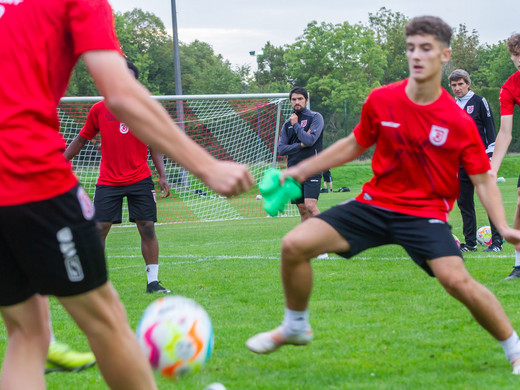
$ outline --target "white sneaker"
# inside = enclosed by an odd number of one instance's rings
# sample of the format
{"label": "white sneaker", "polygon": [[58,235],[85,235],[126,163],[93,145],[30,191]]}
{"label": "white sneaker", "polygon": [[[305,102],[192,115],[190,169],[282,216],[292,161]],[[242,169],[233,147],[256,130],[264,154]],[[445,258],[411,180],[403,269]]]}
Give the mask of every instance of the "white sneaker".
{"label": "white sneaker", "polygon": [[319,255],[318,254],[317,259],[327,259],[329,258],[328,253],[324,253]]}
{"label": "white sneaker", "polygon": [[292,345],[302,346],[308,344],[313,338],[313,333],[311,329],[302,333],[284,336],[282,332],[282,325],[273,330],[255,335],[246,341],[246,345],[248,349],[257,354],[267,354],[273,352],[281,346],[289,344]]}
{"label": "white sneaker", "polygon": [[513,370],[513,375],[520,375],[520,358],[518,358],[514,360],[512,364]]}

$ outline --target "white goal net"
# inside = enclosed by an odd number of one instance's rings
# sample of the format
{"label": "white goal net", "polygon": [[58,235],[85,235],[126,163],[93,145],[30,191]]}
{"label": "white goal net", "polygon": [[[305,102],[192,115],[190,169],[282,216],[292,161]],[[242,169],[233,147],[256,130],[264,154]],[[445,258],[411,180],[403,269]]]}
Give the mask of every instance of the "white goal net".
{"label": "white goal net", "polygon": [[[287,94],[261,94],[257,95],[211,95],[189,96],[156,96],[170,115],[185,132],[189,136],[217,159],[237,162],[246,164],[258,183],[267,167],[286,168],[286,158],[277,156],[278,135],[282,124],[290,115],[292,111]],[[247,193],[237,197],[225,198],[213,192],[198,179],[171,160],[165,157],[166,176],[172,192],[168,199],[157,196],[158,216],[158,223],[171,223],[197,221],[207,221],[262,217],[267,215],[262,207],[262,201],[257,200],[258,189],[257,185]],[[92,105],[102,98],[96,97],[73,98],[69,97],[61,100],[58,110],[62,134],[68,145],[82,128]],[[98,135],[84,147],[72,161],[75,173],[89,195],[93,197],[99,172],[100,154],[100,140]],[[296,206],[288,205],[285,212],[287,216],[299,216]],[[126,203],[123,208],[123,224],[129,224]],[[154,179],[157,185],[157,174],[150,157],[149,163]],[[157,194],[161,193],[157,186]]]}

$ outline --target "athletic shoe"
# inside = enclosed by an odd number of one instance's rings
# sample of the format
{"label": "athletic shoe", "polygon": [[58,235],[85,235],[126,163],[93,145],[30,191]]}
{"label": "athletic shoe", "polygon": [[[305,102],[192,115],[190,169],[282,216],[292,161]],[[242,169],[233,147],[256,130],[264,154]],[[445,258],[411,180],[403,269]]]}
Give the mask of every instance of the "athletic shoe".
{"label": "athletic shoe", "polygon": [[65,344],[57,342],[51,342],[49,348],[47,358],[48,368],[46,364],[45,372],[60,371],[80,371],[92,366],[96,363],[95,357],[92,352],[86,352],[84,353],[75,351]]}
{"label": "athletic shoe", "polygon": [[329,258],[328,253],[324,253],[319,255],[318,254],[317,259],[327,259]]}
{"label": "athletic shoe", "polygon": [[504,280],[510,280],[520,278],[520,265],[519,267],[515,266],[512,271]]}
{"label": "athletic shoe", "polygon": [[512,373],[514,374],[512,375],[520,375],[520,358],[518,358],[514,360],[512,364],[513,369]]}
{"label": "athletic shoe", "polygon": [[281,346],[286,345],[293,345],[300,346],[307,345],[313,338],[313,333],[311,329],[299,334],[295,334],[287,336],[284,336],[282,332],[282,326],[268,332],[260,333],[247,340],[246,345],[249,350],[258,354],[267,354],[273,352]]}
{"label": "athletic shoe", "polygon": [[66,369],[60,366],[59,366],[47,361],[45,365],[44,373],[47,374],[53,372],[63,371],[67,371]]}
{"label": "athletic shoe", "polygon": [[487,247],[487,248],[482,251],[485,252],[498,252],[502,251],[502,247],[503,246],[499,245],[492,244]]}
{"label": "athletic shoe", "polygon": [[477,246],[471,246],[464,243],[463,242],[460,246],[461,253],[462,252],[472,252],[477,251]]}
{"label": "athletic shoe", "polygon": [[164,288],[160,283],[162,282],[156,281],[147,284],[146,292],[149,293],[159,293],[170,294],[171,292],[171,290]]}

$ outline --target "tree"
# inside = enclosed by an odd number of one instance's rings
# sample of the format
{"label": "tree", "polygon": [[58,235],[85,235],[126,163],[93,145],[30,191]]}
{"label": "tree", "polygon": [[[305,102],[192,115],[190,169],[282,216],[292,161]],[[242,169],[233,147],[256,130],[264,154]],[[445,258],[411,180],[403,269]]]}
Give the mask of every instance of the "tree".
{"label": "tree", "polygon": [[408,65],[406,55],[406,40],[404,32],[404,27],[409,19],[399,12],[394,12],[383,7],[375,14],[369,13],[369,26],[375,33],[375,39],[377,43],[381,48],[386,56],[387,62],[381,82],[383,85],[400,80],[405,79],[408,75]]}
{"label": "tree", "polygon": [[[379,86],[387,63],[384,52],[376,42],[374,33],[371,29],[358,24],[352,25],[347,22],[340,24],[320,23],[313,21],[306,28],[303,35],[299,37],[295,43],[287,47],[285,56],[290,80],[294,80],[294,84],[306,87],[310,91],[312,107],[329,119],[327,127],[332,133],[327,137],[327,142],[343,135],[340,130],[352,127],[358,121],[362,103],[370,91],[375,87]],[[344,123],[344,108],[345,100],[349,114],[348,124]]]}
{"label": "tree", "polygon": [[197,40],[187,45],[181,44],[180,48],[181,58],[181,67],[183,75],[183,94],[210,94],[241,93],[245,88],[242,82],[242,76],[244,71],[241,67],[236,71],[233,70],[229,61],[223,59],[221,55],[215,55],[211,46],[207,43]]}
{"label": "tree", "polygon": [[257,56],[257,60],[258,70],[255,74],[255,81],[253,82],[252,89],[258,89],[259,92],[284,92],[290,88],[290,81],[285,57],[286,50],[284,46],[277,47],[273,45],[268,41],[263,49],[263,54]]}

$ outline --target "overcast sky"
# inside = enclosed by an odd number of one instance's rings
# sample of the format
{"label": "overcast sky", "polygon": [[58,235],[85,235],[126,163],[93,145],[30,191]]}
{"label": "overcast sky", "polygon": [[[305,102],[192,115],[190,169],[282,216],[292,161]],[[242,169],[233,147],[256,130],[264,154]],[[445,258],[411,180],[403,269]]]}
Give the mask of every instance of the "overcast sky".
{"label": "overcast sky", "polygon": [[[251,64],[255,70],[255,58],[248,53],[253,50],[258,52],[268,41],[277,46],[293,43],[303,32],[307,24],[313,20],[335,24],[347,21],[352,24],[360,22],[366,25],[369,13],[376,13],[382,6],[410,17],[429,14],[441,17],[454,28],[463,22],[471,32],[474,28],[479,33],[480,41],[493,44],[508,37],[514,32],[520,32],[520,23],[519,18],[520,4],[519,0],[394,0],[390,1],[370,0],[296,0],[292,1],[280,0],[176,0],[178,31],[180,42],[189,43],[197,39],[211,44],[216,54],[220,54],[234,65]],[[138,8],[156,15],[162,19],[166,27],[171,33],[172,23],[171,0],[109,0],[115,11],[123,12]]]}

